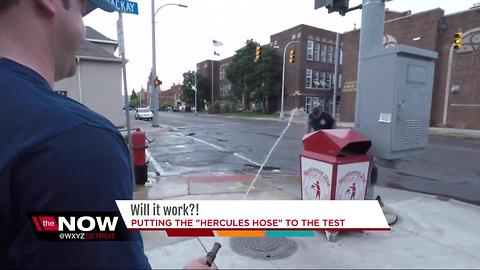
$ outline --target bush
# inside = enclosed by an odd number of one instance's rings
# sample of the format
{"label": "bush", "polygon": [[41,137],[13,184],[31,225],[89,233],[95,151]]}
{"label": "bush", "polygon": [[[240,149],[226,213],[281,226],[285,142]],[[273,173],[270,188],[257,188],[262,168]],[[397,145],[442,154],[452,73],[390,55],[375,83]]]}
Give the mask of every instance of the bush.
{"label": "bush", "polygon": [[219,101],[214,101],[213,105],[210,111],[210,113],[212,113],[216,114],[221,113],[222,109],[221,111],[221,105]]}

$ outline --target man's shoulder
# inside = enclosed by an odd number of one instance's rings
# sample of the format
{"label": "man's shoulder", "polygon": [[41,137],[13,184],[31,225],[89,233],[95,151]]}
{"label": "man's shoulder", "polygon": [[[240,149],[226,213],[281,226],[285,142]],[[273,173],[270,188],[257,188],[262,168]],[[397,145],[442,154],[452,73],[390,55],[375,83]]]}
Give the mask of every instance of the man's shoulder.
{"label": "man's shoulder", "polygon": [[[33,82],[30,82],[28,77],[23,79],[21,76],[12,76],[11,81],[4,78],[0,79],[0,88],[5,97],[0,99],[0,123],[2,123],[2,141],[0,141],[0,152],[14,154],[18,153],[46,140],[65,133],[71,130],[84,125],[118,134],[117,130],[110,121],[89,109],[83,105],[69,98],[60,95],[54,92],[47,86]],[[12,158],[8,154],[4,158]],[[5,72],[0,70],[0,74]]]}

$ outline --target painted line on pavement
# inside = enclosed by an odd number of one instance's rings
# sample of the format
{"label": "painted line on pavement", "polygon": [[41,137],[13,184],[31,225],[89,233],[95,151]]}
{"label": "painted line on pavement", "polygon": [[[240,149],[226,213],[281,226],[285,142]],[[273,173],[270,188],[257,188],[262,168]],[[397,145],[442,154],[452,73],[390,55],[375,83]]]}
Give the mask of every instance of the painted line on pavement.
{"label": "painted line on pavement", "polygon": [[[205,141],[191,136],[186,136],[189,137],[196,141],[212,147],[218,150],[223,152],[227,152],[227,150],[221,147],[210,143]],[[237,153],[233,153],[233,155],[241,159],[258,166],[261,166],[261,164],[252,160]]]}
{"label": "painted line on pavement", "polygon": [[219,146],[212,144],[200,139],[190,136],[185,136],[188,137],[189,137],[196,141],[212,147],[218,150],[223,152],[227,152],[226,149],[223,148]]}
{"label": "painted line on pavement", "polygon": [[[146,150],[146,154],[148,159],[152,164],[157,172],[164,176],[169,175],[179,175],[179,173],[166,173],[160,165],[153,157],[153,155],[148,151],[150,150]],[[184,135],[186,134],[177,133],[176,136],[182,136],[191,138],[196,141],[214,148],[222,152],[228,152],[227,150],[221,147],[197,138],[190,136]],[[242,155],[237,153],[233,153],[233,155],[239,158],[257,166],[261,166],[261,164],[252,160]],[[169,127],[173,130],[176,131],[179,129],[172,126],[164,125],[165,127]]]}
{"label": "painted line on pavement", "polygon": [[165,175],[165,172],[158,162],[154,159],[152,154],[151,154],[149,150],[146,150],[146,152],[147,158],[154,167],[157,172],[161,174],[159,175]]}
{"label": "painted line on pavement", "polygon": [[252,160],[237,153],[234,153],[233,155],[239,158],[249,162],[257,166],[261,166],[261,164]]}
{"label": "painted line on pavement", "polygon": [[224,123],[226,124],[215,124],[203,125],[189,126],[185,126],[177,127],[177,129],[181,129],[196,128],[212,127],[229,126],[237,126],[241,124],[230,124]]}

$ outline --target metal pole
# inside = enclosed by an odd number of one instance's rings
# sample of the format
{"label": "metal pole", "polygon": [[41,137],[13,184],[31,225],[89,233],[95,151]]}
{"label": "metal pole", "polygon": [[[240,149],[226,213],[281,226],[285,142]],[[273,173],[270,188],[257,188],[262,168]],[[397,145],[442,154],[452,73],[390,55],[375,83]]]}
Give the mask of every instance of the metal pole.
{"label": "metal pole", "polygon": [[156,33],[155,22],[155,0],[151,0],[151,6],[152,28],[152,76],[150,84],[151,93],[151,97],[150,104],[152,105],[153,109],[153,116],[152,127],[157,127],[159,126],[159,122],[158,105],[157,107],[158,99],[158,95],[157,88],[153,83],[156,78],[157,78],[156,71],[156,38],[155,31]]}
{"label": "metal pole", "polygon": [[336,39],[335,56],[334,75],[333,86],[334,84],[333,95],[333,111],[332,115],[335,120],[336,117],[336,100],[337,96],[338,80],[338,74],[339,54],[339,38],[340,34],[338,33],[336,33]]}
{"label": "metal pole", "polygon": [[[134,189],[136,184],[135,178],[134,167],[132,157],[132,152],[133,148],[132,147],[131,130],[130,113],[128,103],[128,91],[126,73],[125,47],[124,44],[121,44],[121,48],[123,48],[122,57],[123,84],[124,90],[124,101],[126,117],[127,140],[128,147],[130,155],[131,174],[133,185]],[[122,13],[118,11],[119,15],[119,23],[118,25],[120,29],[116,29],[123,34],[123,20]],[[124,38],[118,41],[124,43]]]}
{"label": "metal pole", "polygon": [[195,115],[198,115],[197,99],[197,72],[193,73],[195,74]]}
{"label": "metal pole", "polygon": [[287,43],[284,49],[283,58],[283,62],[282,81],[282,89],[281,100],[281,104],[280,119],[284,120],[284,101],[285,83],[285,70],[286,64],[285,66],[286,51],[288,47],[291,43],[302,43],[299,41],[295,41],[295,40]]}
{"label": "metal pole", "polygon": [[355,108],[355,129],[359,130],[361,126],[359,114],[361,102],[362,88],[362,75],[363,60],[365,53],[382,47],[384,32],[385,0],[363,0],[362,9],[362,18],[360,34],[358,67],[356,97]]}
{"label": "metal pole", "polygon": [[214,96],[213,98],[214,92],[214,87],[213,85],[214,81],[213,76],[214,78],[213,69],[213,63],[214,63],[212,59],[211,61],[211,85],[212,83],[211,88],[211,110],[210,108],[211,112],[213,108]]}
{"label": "metal pole", "polygon": [[154,86],[153,81],[157,78],[156,69],[156,50],[155,27],[155,17],[159,10],[166,6],[174,5],[185,8],[188,6],[182,4],[170,3],[160,6],[156,11],[154,1],[156,0],[151,0],[152,6],[151,5],[152,29],[152,76],[150,84],[151,94],[151,99],[150,103],[153,107],[153,116],[152,127],[159,127],[159,87]]}

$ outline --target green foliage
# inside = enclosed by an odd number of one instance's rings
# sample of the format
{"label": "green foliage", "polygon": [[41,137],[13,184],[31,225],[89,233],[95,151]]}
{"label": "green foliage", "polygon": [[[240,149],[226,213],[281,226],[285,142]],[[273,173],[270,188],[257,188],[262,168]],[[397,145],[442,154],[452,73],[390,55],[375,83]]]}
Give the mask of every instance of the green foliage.
{"label": "green foliage", "polygon": [[134,89],[133,88],[130,98],[131,100],[137,98],[138,97]]}
{"label": "green foliage", "polygon": [[131,97],[129,105],[131,108],[136,108],[140,106],[140,99],[137,95],[136,97],[132,99]]}
{"label": "green foliage", "polygon": [[[184,101],[189,105],[194,106],[195,98],[195,73],[197,72],[192,71],[188,71],[183,74],[182,96],[182,100]],[[210,85],[210,80],[203,76],[197,73],[197,88],[198,90],[197,103],[199,111],[203,110],[205,106],[204,104],[204,100],[210,100],[211,96]]]}
{"label": "green foliage", "polygon": [[[250,109],[250,104],[254,101],[260,101],[265,105],[267,101],[281,94],[281,84],[282,62],[278,51],[267,46],[262,47],[262,55],[259,62],[254,62],[255,54],[255,50],[258,44],[252,40],[248,40],[243,48],[237,51],[229,67],[226,71],[226,77],[232,84],[232,96],[238,99],[242,99],[246,109]],[[269,112],[273,109],[270,105]]]}
{"label": "green foliage", "polygon": [[212,113],[216,113],[215,114],[221,113],[221,106],[219,101],[214,101],[213,105],[210,112]]}

